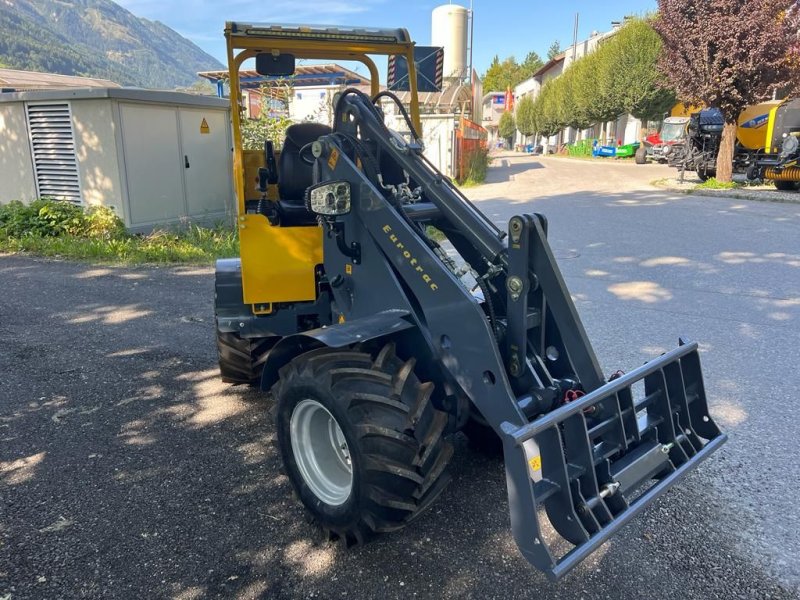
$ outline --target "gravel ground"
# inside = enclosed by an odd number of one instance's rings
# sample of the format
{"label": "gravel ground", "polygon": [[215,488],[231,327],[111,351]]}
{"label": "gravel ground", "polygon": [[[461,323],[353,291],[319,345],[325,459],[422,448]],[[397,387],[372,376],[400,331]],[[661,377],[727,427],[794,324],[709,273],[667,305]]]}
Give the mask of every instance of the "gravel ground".
{"label": "gravel ground", "polygon": [[800,409],[791,393],[799,387],[796,353],[800,315],[800,211],[797,206],[678,195],[653,190],[644,182],[659,178],[659,168],[643,168],[507,156],[497,158],[488,184],[469,192],[483,210],[502,224],[514,213],[542,211],[550,218],[551,241],[605,371],[629,369],[675,345],[679,334],[700,341],[713,416],[732,438],[727,445],[561,582],[550,583],[519,556],[509,532],[503,466],[470,450],[460,436],[455,439],[454,480],[436,504],[407,529],[351,551],[329,543],[306,520],[279,469],[268,412],[270,400],[254,391],[219,383],[213,339],[213,273],[208,269],[115,268],[0,256],[3,285],[0,324],[0,598],[375,598],[443,597],[450,598],[796,598],[800,596],[800,520],[795,502],[798,476],[795,442]]}

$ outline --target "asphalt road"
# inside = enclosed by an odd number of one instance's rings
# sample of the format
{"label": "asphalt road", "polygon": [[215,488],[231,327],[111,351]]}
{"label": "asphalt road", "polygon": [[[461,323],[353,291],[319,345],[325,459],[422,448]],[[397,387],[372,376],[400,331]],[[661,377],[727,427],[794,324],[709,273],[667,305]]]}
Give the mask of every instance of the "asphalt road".
{"label": "asphalt road", "polygon": [[519,556],[509,531],[502,465],[470,450],[459,436],[452,468],[454,480],[433,508],[404,530],[352,551],[326,542],[306,520],[279,468],[267,397],[218,382],[213,334],[213,275],[210,269],[126,269],[2,256],[0,266],[0,598],[300,598],[676,598],[800,598],[800,518],[796,503],[800,468],[797,461],[800,316],[800,206],[669,195],[651,190],[645,182],[662,177],[660,168],[509,157],[497,160],[488,185],[470,191],[483,210],[501,224],[516,212],[545,212],[550,220],[551,242],[605,370],[629,369],[674,346],[679,335],[700,341],[712,414],[732,438],[727,445],[561,582],[549,583]]}

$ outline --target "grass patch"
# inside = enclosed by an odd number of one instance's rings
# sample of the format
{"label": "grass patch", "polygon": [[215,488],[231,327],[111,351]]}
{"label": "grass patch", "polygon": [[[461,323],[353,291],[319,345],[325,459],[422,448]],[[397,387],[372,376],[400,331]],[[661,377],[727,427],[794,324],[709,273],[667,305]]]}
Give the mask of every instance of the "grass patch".
{"label": "grass patch", "polygon": [[729,190],[741,188],[743,185],[734,181],[726,182],[722,182],[713,177],[706,180],[706,181],[696,185],[693,189],[702,190]]}
{"label": "grass patch", "polygon": [[110,209],[103,207],[92,208],[86,211],[70,203],[47,200],[37,200],[28,206],[16,201],[0,207],[0,252],[35,254],[41,256],[124,264],[173,264],[177,263],[212,264],[217,258],[239,256],[239,242],[236,230],[229,226],[207,228],[192,224],[165,230],[158,230],[146,235],[128,233],[120,219]]}

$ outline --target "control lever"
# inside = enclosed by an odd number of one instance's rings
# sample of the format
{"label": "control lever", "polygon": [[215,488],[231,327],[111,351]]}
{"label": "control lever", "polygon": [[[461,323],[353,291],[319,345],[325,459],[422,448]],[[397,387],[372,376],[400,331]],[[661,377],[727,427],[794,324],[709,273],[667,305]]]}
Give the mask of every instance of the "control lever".
{"label": "control lever", "polygon": [[265,161],[267,173],[267,184],[273,185],[278,183],[278,174],[274,150],[272,141],[268,140],[265,143]]}

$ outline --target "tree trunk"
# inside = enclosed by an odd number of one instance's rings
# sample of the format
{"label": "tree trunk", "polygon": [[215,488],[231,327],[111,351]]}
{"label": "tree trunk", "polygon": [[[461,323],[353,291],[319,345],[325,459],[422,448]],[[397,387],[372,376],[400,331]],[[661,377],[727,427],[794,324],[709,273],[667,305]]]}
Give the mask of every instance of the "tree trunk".
{"label": "tree trunk", "polygon": [[716,179],[721,182],[731,182],[733,173],[733,162],[735,146],[737,126],[735,123],[726,123],[723,130],[717,161],[716,175]]}

